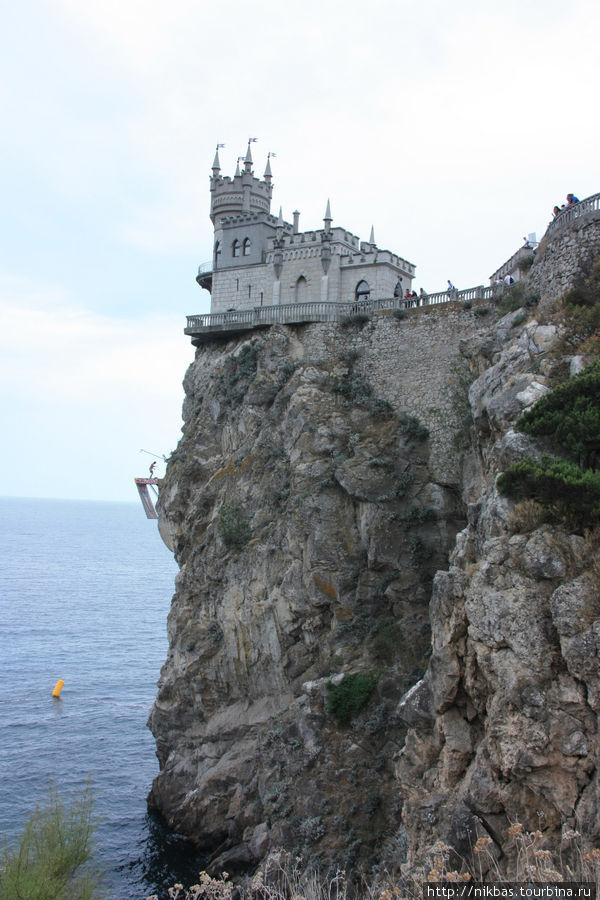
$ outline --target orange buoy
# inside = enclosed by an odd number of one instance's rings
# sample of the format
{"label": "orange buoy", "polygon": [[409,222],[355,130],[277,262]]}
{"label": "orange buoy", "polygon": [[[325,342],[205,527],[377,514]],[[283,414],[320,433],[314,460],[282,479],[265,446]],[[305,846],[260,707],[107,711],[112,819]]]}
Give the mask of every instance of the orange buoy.
{"label": "orange buoy", "polygon": [[56,684],[52,693],[53,698],[59,698],[61,692],[64,685],[64,680],[60,679],[59,679]]}

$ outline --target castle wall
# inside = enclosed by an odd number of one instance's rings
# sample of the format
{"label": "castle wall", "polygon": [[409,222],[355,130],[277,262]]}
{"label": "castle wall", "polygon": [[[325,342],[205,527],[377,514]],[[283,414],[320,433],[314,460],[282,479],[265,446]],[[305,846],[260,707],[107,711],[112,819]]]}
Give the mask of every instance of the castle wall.
{"label": "castle wall", "polygon": [[455,436],[463,426],[459,413],[464,387],[461,377],[467,367],[459,352],[460,341],[481,331],[481,322],[472,310],[464,310],[459,302],[408,310],[406,319],[398,320],[388,312],[377,313],[365,327],[322,324],[307,325],[302,333],[302,342],[315,359],[340,358],[351,350],[357,350],[361,357],[356,365],[373,387],[374,396],[383,397],[399,412],[406,412],[419,418],[429,429],[431,452],[429,464],[436,482],[455,485],[459,479],[459,455],[455,446]]}
{"label": "castle wall", "polygon": [[263,305],[271,305],[273,301],[272,287],[274,278],[272,266],[260,265],[246,265],[242,267],[218,270],[213,275],[213,285],[211,295],[211,312],[216,313],[225,311],[229,309],[245,309]]}
{"label": "castle wall", "polygon": [[529,286],[532,291],[540,294],[542,309],[553,302],[572,286],[581,273],[595,256],[600,253],[600,209],[590,209],[578,217],[555,228],[544,236],[537,250],[534,263],[529,276]]}

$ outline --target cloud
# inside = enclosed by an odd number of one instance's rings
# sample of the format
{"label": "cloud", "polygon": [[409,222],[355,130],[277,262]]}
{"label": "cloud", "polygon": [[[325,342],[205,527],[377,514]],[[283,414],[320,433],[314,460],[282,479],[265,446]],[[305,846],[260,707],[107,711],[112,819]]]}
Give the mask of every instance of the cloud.
{"label": "cloud", "polygon": [[10,436],[5,447],[2,493],[45,496],[131,499],[131,478],[147,469],[147,460],[137,458],[142,445],[166,454],[175,447],[181,422],[180,413],[183,396],[181,381],[186,367],[192,358],[192,348],[182,333],[182,319],[177,316],[141,316],[118,319],[95,314],[71,302],[59,291],[45,291],[34,283],[7,277],[0,279],[0,399],[4,434]]}

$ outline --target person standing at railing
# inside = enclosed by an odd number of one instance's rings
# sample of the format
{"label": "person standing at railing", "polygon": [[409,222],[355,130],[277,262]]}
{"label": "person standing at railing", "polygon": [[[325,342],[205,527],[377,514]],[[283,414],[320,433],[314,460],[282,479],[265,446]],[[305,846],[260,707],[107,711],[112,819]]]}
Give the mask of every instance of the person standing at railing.
{"label": "person standing at railing", "polygon": [[566,197],[567,202],[567,206],[570,206],[580,202],[578,197],[577,197],[572,193],[568,193]]}
{"label": "person standing at railing", "polygon": [[421,286],[419,293],[419,305],[425,305],[427,304],[429,299],[428,295]]}
{"label": "person standing at railing", "polygon": [[451,301],[456,299],[458,294],[458,290],[457,289],[452,282],[448,278],[448,284],[447,291],[449,298]]}

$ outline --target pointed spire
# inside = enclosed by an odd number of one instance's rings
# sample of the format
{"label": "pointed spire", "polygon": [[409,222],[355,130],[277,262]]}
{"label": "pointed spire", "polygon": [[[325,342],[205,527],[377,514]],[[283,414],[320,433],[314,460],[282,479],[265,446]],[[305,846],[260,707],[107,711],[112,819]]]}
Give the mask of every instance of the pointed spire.
{"label": "pointed spire", "polygon": [[247,174],[252,172],[252,165],[253,163],[251,151],[251,143],[258,141],[256,138],[249,138],[247,151],[244,162],[244,170]]}
{"label": "pointed spire", "polygon": [[212,166],[213,174],[217,174],[220,170],[221,166],[220,165],[219,155],[218,150],[221,145],[217,145],[214,160]]}
{"label": "pointed spire", "polygon": [[330,203],[329,197],[327,203],[326,210],[324,218],[325,227],[325,231],[329,233],[330,229],[332,220],[331,212]]}
{"label": "pointed spire", "polygon": [[267,158],[267,162],[265,170],[264,175],[265,180],[273,178],[272,177],[272,173],[270,163],[270,153]]}
{"label": "pointed spire", "polygon": [[373,245],[375,245],[375,238],[374,231],[374,227],[372,224],[371,229],[370,236],[370,240],[369,242]]}
{"label": "pointed spire", "polygon": [[278,223],[278,227],[282,228],[284,223],[283,222],[282,207],[280,206],[279,210]]}
{"label": "pointed spire", "polygon": [[240,163],[241,157],[238,157],[237,162],[235,176],[239,176],[241,175],[240,168]]}

